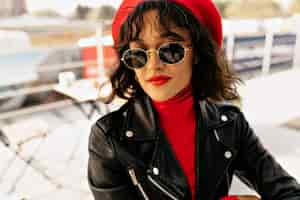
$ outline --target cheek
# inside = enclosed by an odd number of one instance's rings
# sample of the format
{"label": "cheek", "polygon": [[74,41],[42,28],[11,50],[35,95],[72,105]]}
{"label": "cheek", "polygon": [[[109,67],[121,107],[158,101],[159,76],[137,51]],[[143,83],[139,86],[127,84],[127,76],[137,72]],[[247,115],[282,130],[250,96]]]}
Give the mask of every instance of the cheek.
{"label": "cheek", "polygon": [[179,66],[182,68],[176,72],[179,77],[183,77],[181,78],[187,79],[191,78],[192,74],[192,66],[193,64],[191,60],[186,60],[182,66]]}
{"label": "cheek", "polygon": [[194,62],[193,57],[191,54],[187,59],[187,62],[185,67],[187,68],[185,68],[187,75],[188,73],[188,77],[189,75],[191,79],[193,66]]}
{"label": "cheek", "polygon": [[190,82],[191,80],[192,75],[191,68],[190,66],[185,66],[186,68],[179,72],[177,77],[177,81],[181,84],[186,84],[186,82]]}
{"label": "cheek", "polygon": [[139,70],[134,70],[135,74],[135,77],[140,84],[142,84],[142,83],[144,79],[144,74],[145,74],[142,69],[137,69]]}

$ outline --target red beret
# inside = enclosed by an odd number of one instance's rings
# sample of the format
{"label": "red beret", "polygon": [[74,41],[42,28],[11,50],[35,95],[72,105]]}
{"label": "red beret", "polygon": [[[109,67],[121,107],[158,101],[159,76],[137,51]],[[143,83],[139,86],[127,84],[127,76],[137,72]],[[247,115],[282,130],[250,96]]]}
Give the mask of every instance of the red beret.
{"label": "red beret", "polygon": [[[222,19],[220,13],[212,1],[213,0],[168,0],[171,2],[175,2],[190,10],[199,21],[203,25],[208,29],[213,38],[221,49],[223,37],[222,28]],[[119,35],[120,27],[125,21],[129,15],[135,8],[138,4],[146,0],[123,0],[119,8],[116,12],[113,22],[112,27],[112,36],[115,44],[117,43]]]}

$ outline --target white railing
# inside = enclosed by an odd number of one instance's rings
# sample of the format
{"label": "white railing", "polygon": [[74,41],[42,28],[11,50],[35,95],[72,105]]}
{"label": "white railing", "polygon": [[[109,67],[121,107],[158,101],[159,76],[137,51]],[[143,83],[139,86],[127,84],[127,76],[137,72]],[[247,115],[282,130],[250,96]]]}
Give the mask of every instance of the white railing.
{"label": "white railing", "polygon": [[12,118],[25,115],[31,114],[33,113],[44,112],[61,108],[73,105],[72,100],[62,100],[55,102],[51,103],[43,104],[20,109],[6,112],[0,114],[0,120]]}
{"label": "white railing", "polygon": [[[295,68],[300,66],[300,31],[297,33],[277,33],[270,31],[265,34],[266,35],[253,36],[253,41],[248,43],[247,44],[248,36],[238,36],[233,34],[229,34],[226,38],[226,43],[225,44],[227,59],[233,63],[242,62],[243,60],[247,62],[251,61],[251,55],[252,57],[252,61],[258,65],[260,65],[261,71],[264,75],[269,73],[272,66],[272,61],[276,60],[272,56],[274,52],[273,52],[276,48],[281,47],[288,47],[292,49],[292,53],[289,53],[292,60],[291,67]],[[240,51],[245,51],[243,59],[237,58],[236,54],[242,52]],[[247,68],[248,67],[243,67],[243,69],[236,69],[239,71],[244,71],[251,70],[251,67]],[[258,54],[259,54],[262,61],[258,62]],[[257,50],[257,52],[253,49],[260,47],[262,48]],[[247,42],[242,42],[243,38]],[[238,48],[238,46],[242,46]]]}
{"label": "white railing", "polygon": [[293,67],[295,68],[300,67],[300,30],[299,30],[296,36],[297,38],[295,45],[294,52],[294,58]]}

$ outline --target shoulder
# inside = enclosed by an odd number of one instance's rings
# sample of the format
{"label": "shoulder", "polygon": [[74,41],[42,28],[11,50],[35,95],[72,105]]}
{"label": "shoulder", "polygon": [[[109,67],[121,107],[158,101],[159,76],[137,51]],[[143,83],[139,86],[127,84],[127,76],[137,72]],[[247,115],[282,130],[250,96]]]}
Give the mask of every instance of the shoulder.
{"label": "shoulder", "polygon": [[98,119],[94,126],[98,126],[104,133],[116,138],[118,138],[128,129],[134,130],[139,127],[150,127],[154,126],[155,118],[150,100],[148,97],[135,97],[130,99],[122,106],[117,110],[110,113]]}
{"label": "shoulder", "polygon": [[103,133],[107,134],[113,131],[113,129],[117,129],[116,128],[120,129],[128,112],[131,102],[127,102],[118,109],[105,115],[101,117],[93,124],[92,129],[95,127],[98,127]]}
{"label": "shoulder", "polygon": [[214,120],[218,121],[220,120],[223,121],[227,121],[223,119],[227,119],[233,120],[237,119],[242,113],[242,112],[239,107],[230,102],[220,102],[204,101],[202,106],[201,106],[203,111],[204,109],[206,113],[207,111],[208,118],[212,119],[210,120]]}
{"label": "shoulder", "polygon": [[[241,108],[231,103],[223,102],[219,103],[210,103],[210,105],[209,106],[214,108],[215,110],[215,118],[216,122],[211,124],[215,125],[215,129],[217,127],[221,127],[225,130],[226,129],[227,130],[225,135],[235,135],[239,137],[244,137],[242,136],[248,137],[248,135],[253,133],[251,132],[252,128],[241,109]],[[227,134],[228,132],[232,134]]]}
{"label": "shoulder", "polygon": [[220,103],[216,103],[215,105],[218,110],[218,111],[221,115],[224,114],[230,117],[237,117],[241,114],[242,114],[241,108],[236,105],[232,103],[228,102],[222,102]]}
{"label": "shoulder", "polygon": [[122,129],[121,128],[122,124],[124,120],[123,121],[124,112],[126,112],[128,105],[126,104],[117,110],[112,112],[105,115],[100,118],[92,125],[91,130],[89,137],[89,151],[91,151],[101,156],[101,157],[110,158],[114,157],[113,147],[112,142],[112,137],[118,137],[117,134],[121,132],[116,130]]}
{"label": "shoulder", "polygon": [[208,115],[207,119],[208,125],[208,129],[214,131],[214,135],[216,136],[218,141],[219,141],[228,147],[238,149],[240,148],[240,141],[250,137],[249,136],[253,135],[248,123],[244,116],[244,115],[239,107],[233,104],[225,102],[218,103],[212,102],[208,102],[206,106],[208,111]]}

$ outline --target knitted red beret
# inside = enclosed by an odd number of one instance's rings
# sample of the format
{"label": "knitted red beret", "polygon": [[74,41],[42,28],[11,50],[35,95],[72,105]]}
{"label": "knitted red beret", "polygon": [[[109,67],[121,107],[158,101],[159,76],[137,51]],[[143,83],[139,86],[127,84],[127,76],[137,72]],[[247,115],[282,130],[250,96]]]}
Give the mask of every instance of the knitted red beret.
{"label": "knitted red beret", "polygon": [[[222,45],[223,36],[222,29],[222,20],[220,14],[218,10],[212,1],[213,0],[168,0],[171,2],[175,2],[190,10],[199,21],[203,25],[207,28],[215,41],[220,48]],[[116,12],[113,22],[112,27],[112,36],[115,44],[117,43],[119,35],[120,27],[125,21],[129,15],[135,8],[138,4],[146,0],[123,0],[119,8]]]}

